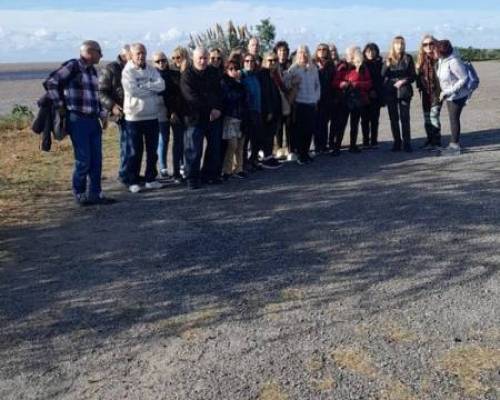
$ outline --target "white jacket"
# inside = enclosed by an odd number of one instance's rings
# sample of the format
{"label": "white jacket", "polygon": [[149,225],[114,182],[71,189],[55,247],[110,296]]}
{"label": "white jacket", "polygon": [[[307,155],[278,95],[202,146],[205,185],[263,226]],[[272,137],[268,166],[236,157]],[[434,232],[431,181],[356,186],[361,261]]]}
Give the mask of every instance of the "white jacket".
{"label": "white jacket", "polygon": [[439,80],[442,93],[446,96],[445,99],[449,101],[463,98],[468,96],[469,92],[466,84],[468,79],[467,71],[465,66],[459,55],[457,53],[453,52],[450,56],[444,59],[440,59],[438,63],[438,69],[437,73]]}
{"label": "white jacket", "polygon": [[156,69],[147,64],[143,69],[135,66],[132,61],[129,61],[124,68],[122,74],[122,84],[124,91],[124,108],[125,120],[132,121],[154,120],[158,118],[158,93],[162,92],[165,88],[165,83]]}

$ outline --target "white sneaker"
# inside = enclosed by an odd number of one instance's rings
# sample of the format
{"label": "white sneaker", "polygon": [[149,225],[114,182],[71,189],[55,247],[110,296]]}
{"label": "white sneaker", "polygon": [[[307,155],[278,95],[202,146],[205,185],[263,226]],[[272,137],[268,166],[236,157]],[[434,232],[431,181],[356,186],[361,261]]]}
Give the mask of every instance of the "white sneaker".
{"label": "white sneaker", "polygon": [[289,153],[287,157],[287,160],[290,161],[297,161],[297,155],[294,153]]}
{"label": "white sneaker", "polygon": [[441,150],[441,155],[446,156],[457,156],[461,154],[461,149],[459,144],[455,143],[450,143],[446,149]]}
{"label": "white sneaker", "polygon": [[146,182],[145,184],[145,188],[150,189],[160,189],[164,186],[159,182],[157,181],[153,181],[151,182]]}
{"label": "white sneaker", "polygon": [[135,184],[129,186],[129,191],[132,193],[139,193],[141,191],[141,187],[139,185]]}

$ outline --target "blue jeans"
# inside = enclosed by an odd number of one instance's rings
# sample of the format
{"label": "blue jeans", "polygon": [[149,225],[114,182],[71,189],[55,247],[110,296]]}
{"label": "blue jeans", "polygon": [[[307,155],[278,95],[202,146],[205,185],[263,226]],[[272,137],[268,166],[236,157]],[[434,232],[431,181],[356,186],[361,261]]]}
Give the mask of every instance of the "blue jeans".
{"label": "blue jeans", "polygon": [[160,170],[167,169],[167,157],[168,149],[170,134],[170,124],[168,121],[158,122],[159,128],[159,139],[157,153],[159,161]]}
{"label": "blue jeans", "polygon": [[132,121],[124,121],[124,126],[127,144],[129,151],[126,155],[125,166],[125,177],[123,182],[128,185],[139,184],[139,178],[144,148],[144,143],[146,150],[146,163],[145,178],[146,182],[151,182],[155,180],[158,173],[156,165],[158,158],[157,154],[158,142],[158,121],[156,120]]}
{"label": "blue jeans", "polygon": [[117,122],[118,130],[119,134],[120,156],[120,160],[118,176],[120,181],[124,182],[126,170],[125,163],[127,157],[127,153],[129,152],[125,129],[124,124],[124,120],[122,119]]}
{"label": "blue jeans", "polygon": [[205,179],[212,179],[220,177],[222,166],[222,158],[221,154],[222,146],[222,118],[218,118],[217,120],[210,122],[205,132],[207,143],[202,170],[202,174]]}
{"label": "blue jeans", "polygon": [[74,112],[69,112],[68,125],[69,132],[74,149],[75,165],[72,180],[73,193],[76,195],[86,193],[87,189],[87,175],[90,181],[89,190],[89,199],[94,199],[98,198],[101,192],[102,152],[102,131],[98,116],[86,116],[82,114]]}
{"label": "blue jeans", "polygon": [[186,129],[182,123],[172,123],[173,141],[173,175],[176,177],[180,177],[180,165],[185,163],[183,160],[184,156],[184,133]]}
{"label": "blue jeans", "polygon": [[184,147],[185,169],[186,178],[190,182],[198,182],[200,178],[200,165],[203,149],[203,138],[207,128],[200,126],[188,126],[184,134]]}

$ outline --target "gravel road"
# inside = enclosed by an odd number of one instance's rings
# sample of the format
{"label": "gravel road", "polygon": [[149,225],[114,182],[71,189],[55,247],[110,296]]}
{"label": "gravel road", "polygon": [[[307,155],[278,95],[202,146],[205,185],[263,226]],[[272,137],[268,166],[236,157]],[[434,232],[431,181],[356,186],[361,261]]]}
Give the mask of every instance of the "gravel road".
{"label": "gravel road", "polygon": [[[499,267],[500,263],[500,132],[498,63],[479,64],[483,85],[463,115],[465,153],[457,158],[440,157],[420,150],[408,155],[391,153],[385,111],[381,149],[356,155],[320,156],[308,167],[288,164],[278,171],[256,173],[250,180],[189,192],[176,186],[132,196],[108,181],[108,191],[121,201],[109,207],[77,209],[63,199],[53,202],[53,216],[43,225],[0,228],[0,399],[262,399],[419,399],[500,399]],[[418,98],[413,105],[415,148],[424,140]],[[443,133],[448,134],[445,111]]]}

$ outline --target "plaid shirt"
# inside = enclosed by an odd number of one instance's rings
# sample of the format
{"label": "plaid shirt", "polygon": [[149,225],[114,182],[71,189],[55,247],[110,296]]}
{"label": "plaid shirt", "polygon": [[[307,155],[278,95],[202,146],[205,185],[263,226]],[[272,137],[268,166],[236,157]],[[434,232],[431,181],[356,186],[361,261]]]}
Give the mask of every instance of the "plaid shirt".
{"label": "plaid shirt", "polygon": [[[99,99],[97,71],[92,65],[88,65],[82,60],[73,59],[66,62],[48,78],[45,84],[48,95],[60,108],[65,104],[67,110],[74,111],[89,115],[104,116],[105,112],[102,107]],[[60,91],[62,87],[64,99],[61,98]]]}

